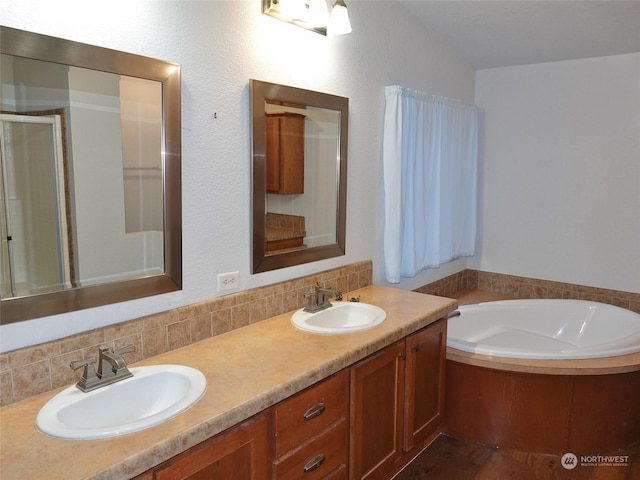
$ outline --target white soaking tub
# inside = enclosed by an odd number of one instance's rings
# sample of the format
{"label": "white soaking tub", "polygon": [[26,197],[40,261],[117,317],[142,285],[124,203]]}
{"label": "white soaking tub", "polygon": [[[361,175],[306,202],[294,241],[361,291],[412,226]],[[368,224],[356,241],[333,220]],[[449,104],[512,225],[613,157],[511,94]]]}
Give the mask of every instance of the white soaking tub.
{"label": "white soaking tub", "polygon": [[640,351],[640,314],[613,305],[581,300],[545,299],[526,299],[489,302],[459,307],[460,316],[449,318],[447,346],[467,352],[485,355],[516,358],[549,359],[577,359],[598,358],[630,354]]}

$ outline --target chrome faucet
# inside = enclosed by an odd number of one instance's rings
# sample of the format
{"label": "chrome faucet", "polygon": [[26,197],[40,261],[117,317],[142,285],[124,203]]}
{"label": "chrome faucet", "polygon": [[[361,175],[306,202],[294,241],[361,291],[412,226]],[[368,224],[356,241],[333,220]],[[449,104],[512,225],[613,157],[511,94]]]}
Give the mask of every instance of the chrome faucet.
{"label": "chrome faucet", "polygon": [[338,301],[342,300],[342,294],[338,291],[328,288],[322,288],[319,283],[315,284],[314,291],[304,295],[308,298],[308,305],[302,310],[306,312],[313,313],[329,308],[333,305],[328,300],[331,297]]}
{"label": "chrome faucet", "polygon": [[98,366],[98,370],[96,374],[95,367],[96,357],[90,357],[82,360],[72,361],[69,366],[74,370],[81,367],[84,367],[83,375],[80,381],[75,385],[83,392],[88,392],[133,376],[127,367],[122,354],[135,351],[135,346],[131,344],[124,347],[112,351],[107,347],[102,347],[99,349]]}

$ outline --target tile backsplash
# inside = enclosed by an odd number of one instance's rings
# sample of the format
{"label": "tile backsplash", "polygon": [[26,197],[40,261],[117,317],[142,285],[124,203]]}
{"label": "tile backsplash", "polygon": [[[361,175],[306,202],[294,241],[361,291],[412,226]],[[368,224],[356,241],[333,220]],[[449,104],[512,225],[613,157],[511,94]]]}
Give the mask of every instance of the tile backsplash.
{"label": "tile backsplash", "polygon": [[488,272],[467,269],[432,283],[416,289],[417,292],[443,296],[448,296],[463,290],[478,290],[502,293],[521,298],[549,298],[590,300],[614,305],[640,313],[640,294],[560,282]]}
{"label": "tile backsplash", "polygon": [[283,282],[220,297],[207,301],[85,332],[69,337],[0,354],[0,405],[6,405],[54,389],[77,382],[82,371],[73,372],[68,366],[71,361],[95,355],[99,346],[118,348],[128,344],[135,344],[136,351],[125,355],[125,359],[131,363],[254,323],[301,308],[305,305],[304,294],[311,291],[316,282],[343,292],[348,292],[372,284],[372,261],[362,261],[354,264]]}
{"label": "tile backsplash", "polygon": [[[0,354],[0,405],[6,405],[54,389],[77,382],[80,372],[74,372],[69,367],[70,361],[94,355],[99,346],[121,347],[130,343],[136,345],[136,351],[124,357],[130,363],[137,361],[294,310],[305,306],[304,294],[311,291],[316,282],[346,293],[372,284],[372,261],[362,261],[354,264],[283,282],[216,298],[212,300],[85,332],[69,337]],[[419,288],[417,292],[449,297],[462,290],[480,290],[503,293],[524,298],[571,298],[597,301],[616,305],[640,313],[640,294],[474,270],[465,270]]]}

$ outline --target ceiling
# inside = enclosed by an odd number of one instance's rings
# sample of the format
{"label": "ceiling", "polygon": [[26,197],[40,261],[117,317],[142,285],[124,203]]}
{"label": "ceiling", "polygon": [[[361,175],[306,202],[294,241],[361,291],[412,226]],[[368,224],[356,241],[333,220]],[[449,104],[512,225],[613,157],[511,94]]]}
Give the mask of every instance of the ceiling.
{"label": "ceiling", "polygon": [[413,17],[418,19],[448,46],[455,50],[477,69],[528,64],[640,52],[640,0],[482,0],[394,0],[406,8]]}

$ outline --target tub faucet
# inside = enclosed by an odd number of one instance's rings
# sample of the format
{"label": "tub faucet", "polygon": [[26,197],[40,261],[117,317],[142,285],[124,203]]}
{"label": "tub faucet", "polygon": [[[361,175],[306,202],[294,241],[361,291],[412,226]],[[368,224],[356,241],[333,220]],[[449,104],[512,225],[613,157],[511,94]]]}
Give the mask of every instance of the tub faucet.
{"label": "tub faucet", "polygon": [[328,308],[332,306],[328,299],[332,297],[339,302],[342,298],[342,294],[338,291],[328,288],[322,288],[319,283],[316,283],[313,292],[306,293],[305,295],[308,299],[308,305],[302,310],[306,312],[314,313]]}
{"label": "tub faucet", "polygon": [[88,392],[133,376],[127,367],[122,354],[135,351],[135,346],[131,344],[124,347],[112,351],[106,347],[99,348],[98,369],[96,373],[94,364],[96,361],[96,357],[90,357],[82,360],[72,361],[69,368],[76,369],[84,366],[83,376],[80,381],[75,385],[83,392]]}

